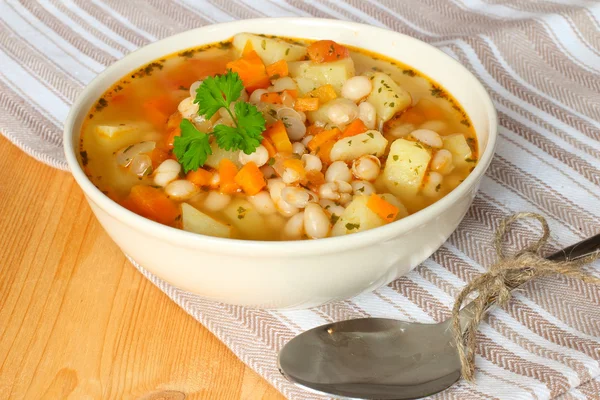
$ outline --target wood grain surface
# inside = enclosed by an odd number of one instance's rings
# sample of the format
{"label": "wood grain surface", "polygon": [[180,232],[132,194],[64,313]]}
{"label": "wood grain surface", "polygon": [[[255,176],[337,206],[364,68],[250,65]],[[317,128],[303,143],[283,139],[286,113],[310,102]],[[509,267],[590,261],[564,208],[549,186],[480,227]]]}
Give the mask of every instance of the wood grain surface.
{"label": "wood grain surface", "polygon": [[0,135],[0,399],[141,399],[145,400],[220,399],[283,399],[280,393],[235,357],[218,339],[176,305],[132,267],[95,219],[81,191],[69,173],[56,170],[33,160]]}

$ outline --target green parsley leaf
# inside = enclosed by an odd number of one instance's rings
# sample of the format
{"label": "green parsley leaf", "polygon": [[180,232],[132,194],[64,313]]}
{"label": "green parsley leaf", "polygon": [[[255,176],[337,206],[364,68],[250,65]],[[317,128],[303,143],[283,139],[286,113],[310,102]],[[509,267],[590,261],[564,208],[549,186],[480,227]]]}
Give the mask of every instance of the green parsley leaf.
{"label": "green parsley leaf", "polygon": [[194,103],[200,104],[198,114],[203,115],[209,120],[220,108],[224,107],[228,110],[231,103],[235,101],[239,98],[244,87],[242,81],[237,73],[229,71],[225,74],[206,78],[197,90]]}
{"label": "green parsley leaf", "polygon": [[174,137],[174,146],[173,151],[186,173],[191,170],[196,170],[205,163],[208,156],[212,154],[208,135],[199,131],[189,120],[183,119],[180,124],[181,136]]}
{"label": "green parsley leaf", "polygon": [[264,118],[254,105],[244,102],[237,102],[234,109],[237,122],[235,127],[230,127],[223,125],[217,125],[214,129],[213,133],[217,140],[217,144],[222,148],[226,150],[234,150],[238,149],[247,154],[251,154],[260,144],[263,139],[262,133],[265,129],[265,122]]}

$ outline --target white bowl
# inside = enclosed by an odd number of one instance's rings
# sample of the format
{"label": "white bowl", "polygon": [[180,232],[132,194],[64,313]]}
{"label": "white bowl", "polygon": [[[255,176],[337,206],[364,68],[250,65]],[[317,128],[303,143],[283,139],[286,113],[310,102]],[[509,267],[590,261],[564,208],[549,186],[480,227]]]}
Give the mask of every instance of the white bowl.
{"label": "white bowl", "polygon": [[[484,88],[472,74],[456,61],[434,47],[405,35],[361,24],[326,19],[272,18],[239,21],[202,27],[173,36],[139,49],[108,68],[89,84],[76,100],[65,123],[64,144],[67,161],[75,179],[83,190],[94,213],[104,228],[121,249],[147,270],[180,288],[219,302],[263,308],[309,308],[333,301],[347,299],[366,291],[371,291],[407,273],[437,250],[457,227],[472,202],[481,180],[493,157],[497,134],[497,117],[492,103]],[[379,228],[345,236],[309,241],[277,242],[245,241],[204,236],[164,226],[130,212],[107,197],[86,177],[76,158],[82,122],[92,105],[114,82],[139,67],[163,56],[185,49],[228,39],[240,31],[312,39],[330,39],[385,55],[403,62],[437,81],[459,101],[472,120],[480,145],[480,160],[471,174],[448,195],[432,205],[406,218]]]}

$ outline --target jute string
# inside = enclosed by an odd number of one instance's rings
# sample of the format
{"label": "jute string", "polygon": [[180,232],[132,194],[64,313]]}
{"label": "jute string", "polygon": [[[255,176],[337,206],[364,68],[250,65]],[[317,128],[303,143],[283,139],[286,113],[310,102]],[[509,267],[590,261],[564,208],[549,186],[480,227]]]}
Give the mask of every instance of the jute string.
{"label": "jute string", "polygon": [[[560,274],[580,279],[586,282],[600,284],[600,279],[585,273],[581,269],[584,265],[594,261],[600,259],[600,252],[572,261],[551,261],[544,258],[539,254],[541,249],[547,242],[549,235],[549,228],[545,218],[538,214],[525,212],[516,214],[502,221],[496,233],[494,243],[498,260],[489,270],[468,284],[460,293],[453,307],[453,329],[462,368],[462,376],[469,381],[473,381],[475,366],[474,360],[476,343],[476,333],[482,319],[493,304],[503,305],[507,303],[511,297],[511,290],[527,282],[533,278],[551,275]],[[507,257],[503,250],[503,238],[512,223],[518,219],[534,218],[541,223],[543,231],[540,239],[511,257]],[[470,294],[478,292],[478,297],[474,300],[473,311],[473,317],[462,333],[459,315],[461,307]]]}

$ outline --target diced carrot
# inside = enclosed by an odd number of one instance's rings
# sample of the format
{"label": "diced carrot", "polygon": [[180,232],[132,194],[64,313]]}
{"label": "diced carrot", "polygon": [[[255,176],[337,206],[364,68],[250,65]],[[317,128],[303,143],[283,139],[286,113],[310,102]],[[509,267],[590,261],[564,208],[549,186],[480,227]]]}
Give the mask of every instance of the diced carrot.
{"label": "diced carrot", "polygon": [[237,173],[235,177],[235,181],[242,189],[247,195],[252,196],[258,193],[266,186],[266,182],[262,173],[258,167],[254,162],[250,161],[242,167],[242,169]]}
{"label": "diced carrot", "polygon": [[312,140],[308,144],[308,148],[312,151],[316,151],[325,143],[329,141],[335,141],[340,134],[340,131],[337,127],[332,129],[323,131],[315,135]]}
{"label": "diced carrot", "polygon": [[279,120],[274,123],[268,126],[266,130],[263,134],[263,137],[268,137],[273,143],[277,151],[283,153],[292,153],[292,145],[284,125],[282,121]]}
{"label": "diced carrot", "polygon": [[318,147],[316,151],[316,155],[321,159],[322,163],[327,165],[332,163],[331,162],[330,155],[332,147],[333,147],[336,142],[336,140],[330,140],[325,142],[319,147]]}
{"label": "diced carrot", "polygon": [[261,95],[260,101],[265,103],[278,104],[282,104],[282,99],[280,94],[275,92],[269,92]]}
{"label": "diced carrot", "polygon": [[282,59],[266,67],[266,72],[270,79],[276,79],[288,76],[289,73],[288,68],[288,64],[286,60]]}
{"label": "diced carrot", "polygon": [[172,225],[180,214],[178,206],[160,189],[144,185],[137,185],[132,188],[130,193],[126,199],[122,202],[123,206],[140,215],[160,223],[168,225]]}
{"label": "diced carrot", "polygon": [[340,137],[340,138],[344,138],[357,135],[366,132],[368,129],[361,119],[357,118],[351,122],[345,129]]}
{"label": "diced carrot", "polygon": [[319,107],[319,99],[317,98],[306,97],[297,98],[295,103],[294,108],[299,111],[314,111],[318,109]]}
{"label": "diced carrot", "polygon": [[270,139],[265,137],[261,143],[267,150],[269,155],[269,157],[274,157],[277,153],[277,151]]}
{"label": "diced carrot", "polygon": [[211,181],[213,176],[213,173],[202,168],[199,168],[195,171],[189,171],[186,176],[186,179],[194,184],[199,187],[203,187],[210,186]]}
{"label": "diced carrot", "polygon": [[233,72],[237,72],[244,84],[246,90],[250,93],[259,88],[267,88],[270,84],[270,80],[266,72],[265,66],[261,59],[255,51],[250,51],[245,55],[234,61],[227,63],[227,68],[232,70]]}
{"label": "diced carrot", "polygon": [[289,94],[292,98],[297,99],[298,97],[298,91],[294,89],[286,89],[282,92]]}
{"label": "diced carrot", "polygon": [[165,145],[168,150],[172,149],[174,145],[174,138],[181,135],[180,122],[181,124],[182,117],[179,112],[174,112],[169,118],[167,122],[165,141]]}
{"label": "diced carrot", "polygon": [[248,40],[245,45],[242,52],[242,56],[246,56],[247,55],[254,50],[251,40]]}
{"label": "diced carrot", "polygon": [[311,190],[316,191],[317,191],[320,186],[325,183],[325,181],[324,174],[320,171],[312,170],[310,170],[306,172],[306,178],[308,182],[308,186]]}
{"label": "diced carrot", "polygon": [[163,129],[170,115],[177,110],[177,104],[169,94],[164,94],[153,98],[152,98],[143,103],[142,105],[146,119],[158,128]]}
{"label": "diced carrot", "polygon": [[168,159],[169,159],[170,155],[171,155],[169,150],[163,147],[158,146],[154,148],[150,154],[153,169],[155,169],[164,161]]}
{"label": "diced carrot", "polygon": [[327,84],[319,87],[307,93],[307,97],[314,97],[318,98],[321,104],[327,103],[329,101],[337,98],[337,94],[335,90],[331,84]]}
{"label": "diced carrot", "polygon": [[335,42],[331,40],[321,40],[313,43],[308,47],[308,55],[311,60],[317,63],[321,63],[334,61],[350,57],[349,56],[349,51],[346,47]]}
{"label": "diced carrot", "polygon": [[398,207],[395,206],[374,193],[372,193],[367,202],[367,207],[388,222],[394,221],[399,211]]}
{"label": "diced carrot", "polygon": [[302,181],[306,179],[306,172],[303,165],[302,161],[298,159],[293,158],[289,158],[291,159],[288,159],[283,162],[283,166],[286,168],[292,169],[298,173],[300,177],[300,181]]}
{"label": "diced carrot", "polygon": [[307,127],[307,136],[314,136],[321,132],[325,130],[323,127],[319,126],[313,124]]}
{"label": "diced carrot", "polygon": [[239,189],[239,187],[235,180],[238,170],[231,160],[225,158],[220,161],[218,170],[219,176],[219,186],[221,192],[231,194],[237,192]]}
{"label": "diced carrot", "polygon": [[411,107],[404,111],[401,115],[399,119],[402,123],[408,123],[416,125],[419,125],[425,122],[425,118],[423,114],[413,107]]}

